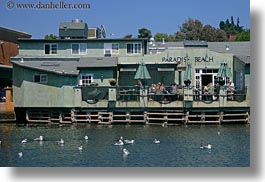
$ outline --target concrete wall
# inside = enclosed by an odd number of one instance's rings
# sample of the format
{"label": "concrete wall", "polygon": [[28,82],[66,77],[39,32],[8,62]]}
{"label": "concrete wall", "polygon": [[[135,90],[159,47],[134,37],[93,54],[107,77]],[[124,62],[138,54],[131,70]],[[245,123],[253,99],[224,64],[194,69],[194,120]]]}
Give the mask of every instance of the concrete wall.
{"label": "concrete wall", "polygon": [[[77,83],[77,77],[64,75],[64,76],[51,73],[43,72],[36,70],[29,69],[25,69],[14,64],[14,72],[16,73],[13,77],[13,96],[14,102],[16,107],[75,107],[74,87]],[[48,82],[43,84],[33,82],[33,74],[48,74]]]}

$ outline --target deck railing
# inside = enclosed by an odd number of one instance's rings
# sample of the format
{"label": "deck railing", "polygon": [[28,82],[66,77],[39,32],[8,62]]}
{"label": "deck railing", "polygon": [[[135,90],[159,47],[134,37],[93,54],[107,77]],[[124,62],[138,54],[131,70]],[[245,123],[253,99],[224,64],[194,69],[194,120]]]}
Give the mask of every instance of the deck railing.
{"label": "deck railing", "polygon": [[[81,87],[82,91],[82,100],[108,100],[109,88],[116,88],[116,100],[126,102],[140,101],[141,96],[141,89],[143,94],[148,97],[148,101],[158,101],[156,102],[166,101],[170,102],[177,101],[185,101],[185,96],[189,95],[192,99],[191,100],[196,102],[203,101],[219,101],[219,97],[226,97],[228,101],[245,101],[247,93],[247,86],[243,89],[234,88],[233,92],[229,90],[227,86],[219,87],[214,87],[214,86],[207,91],[203,90],[203,88],[199,88],[194,86],[188,86],[188,90],[192,90],[191,92],[187,93],[187,87],[183,86],[177,86],[177,93],[172,93],[171,86],[165,86],[165,90],[153,90],[149,87],[129,86],[121,86],[111,87],[103,86],[105,87],[97,86],[89,86],[89,88]],[[224,89],[224,92],[220,93],[220,89]]]}

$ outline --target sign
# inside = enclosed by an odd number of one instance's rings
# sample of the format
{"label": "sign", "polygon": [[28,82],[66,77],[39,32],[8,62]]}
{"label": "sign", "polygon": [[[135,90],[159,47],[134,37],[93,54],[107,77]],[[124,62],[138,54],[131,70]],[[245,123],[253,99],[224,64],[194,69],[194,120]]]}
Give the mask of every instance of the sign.
{"label": "sign", "polygon": [[[162,57],[162,62],[169,63],[173,63],[180,64],[184,62],[186,62],[190,60],[191,60],[191,58],[187,56],[183,57],[179,56],[177,57]],[[214,58],[212,57],[194,57],[194,60],[192,61],[197,62],[203,62],[207,63],[205,62],[211,63],[209,62],[214,62]]]}

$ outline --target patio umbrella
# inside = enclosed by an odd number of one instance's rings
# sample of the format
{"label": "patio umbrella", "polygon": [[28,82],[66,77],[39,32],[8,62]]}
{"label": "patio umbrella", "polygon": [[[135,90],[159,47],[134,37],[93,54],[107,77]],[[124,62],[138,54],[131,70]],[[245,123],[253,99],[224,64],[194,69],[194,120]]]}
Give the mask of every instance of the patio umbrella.
{"label": "patio umbrella", "polygon": [[217,78],[224,78],[228,77],[231,78],[232,76],[231,69],[232,68],[228,67],[227,63],[221,63],[221,65],[219,69],[217,74]]}
{"label": "patio umbrella", "polygon": [[139,65],[138,69],[135,75],[134,79],[141,79],[139,80],[151,79],[150,75],[146,66],[143,61],[139,64]]}
{"label": "patio umbrella", "polygon": [[185,85],[190,85],[191,81],[191,66],[189,63],[186,67],[186,70],[184,76],[184,81]]}

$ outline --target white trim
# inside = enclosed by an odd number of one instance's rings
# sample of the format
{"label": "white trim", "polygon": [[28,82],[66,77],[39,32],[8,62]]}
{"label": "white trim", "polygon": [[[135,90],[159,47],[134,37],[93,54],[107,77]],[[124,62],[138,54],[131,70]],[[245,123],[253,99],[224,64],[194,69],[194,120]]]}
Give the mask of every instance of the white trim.
{"label": "white trim", "polygon": [[[106,50],[109,50],[111,52],[108,54],[113,55],[119,55],[120,46],[119,43],[104,43],[103,54],[106,55]],[[117,44],[118,45],[118,49],[116,54],[113,50],[115,50],[113,48],[113,44]]]}
{"label": "white trim", "polygon": [[[80,73],[79,81],[79,85],[86,85],[84,86],[89,85],[94,82],[94,74],[88,73],[82,73],[81,75]],[[86,76],[88,77],[91,76],[91,80],[90,83],[84,84],[83,83],[83,78],[81,77]]]}
{"label": "white trim", "polygon": [[[72,55],[87,55],[87,43],[71,43],[71,52]],[[72,46],[75,45],[73,44],[78,45],[78,53],[73,53],[73,47]],[[81,52],[81,45],[85,45],[85,52]]]}
{"label": "white trim", "polygon": [[[44,55],[57,55],[58,53],[58,43],[44,43]],[[56,45],[56,54],[52,54],[52,45]],[[46,54],[45,51],[45,46],[48,45],[49,45],[49,54]]]}
{"label": "white trim", "polygon": [[120,71],[123,72],[132,72],[136,71],[136,68],[120,68]]}
{"label": "white trim", "polygon": [[[34,74],[33,77],[33,82],[36,83],[47,83],[48,81],[48,75],[46,74]],[[36,82],[35,80],[35,76],[40,76],[40,82]],[[46,80],[44,81],[42,81],[42,77],[46,77]]]}
{"label": "white trim", "polygon": [[[142,51],[143,47],[142,42],[136,42],[138,43],[132,42],[134,43],[126,43],[126,55],[141,55],[142,53]],[[135,49],[136,51],[135,46],[136,44],[140,44],[141,47],[140,52],[141,53],[135,53]],[[128,44],[132,44],[133,46],[133,53],[128,53],[128,49],[127,48]]]}
{"label": "white trim", "polygon": [[175,71],[174,68],[158,68],[158,71],[167,71],[165,72]]}

